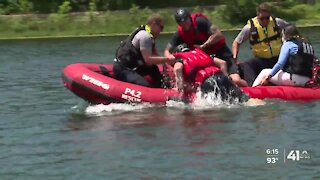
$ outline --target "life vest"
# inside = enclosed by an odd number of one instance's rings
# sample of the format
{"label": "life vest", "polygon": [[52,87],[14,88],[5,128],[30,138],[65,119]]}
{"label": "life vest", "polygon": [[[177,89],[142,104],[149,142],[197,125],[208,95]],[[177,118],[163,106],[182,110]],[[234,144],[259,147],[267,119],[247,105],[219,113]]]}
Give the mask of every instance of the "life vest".
{"label": "life vest", "polygon": [[[180,25],[178,27],[178,31],[179,35],[182,39],[188,46],[188,47],[193,48],[195,44],[201,45],[201,44],[205,43],[210,36],[206,33],[200,32],[198,29],[196,19],[198,17],[202,17],[206,19],[208,19],[207,17],[200,13],[193,13],[191,16],[191,22],[192,26],[189,31],[184,31]],[[208,54],[215,54],[220,50],[223,45],[225,45],[225,38],[222,36],[220,40],[211,46],[212,47],[205,52]]]}
{"label": "life vest", "polygon": [[210,70],[210,68],[214,68],[216,70],[213,72],[220,71],[218,67],[214,67],[214,62],[212,58],[213,57],[211,57],[201,50],[197,48],[193,50],[188,52],[179,52],[174,54],[175,57],[183,60],[183,69],[184,79],[190,83],[194,83],[198,85],[211,75],[212,75],[213,70]]}
{"label": "life vest", "polygon": [[255,57],[269,59],[273,57],[275,57],[279,55],[282,44],[280,28],[278,26],[274,17],[270,16],[270,19],[267,27],[262,27],[259,22],[257,17],[254,18],[249,20],[248,23],[251,26],[250,31],[250,42],[252,50],[252,52]]}
{"label": "life vest", "polygon": [[197,73],[194,79],[194,87],[197,87],[201,85],[204,81],[205,80],[211,76],[217,73],[222,73],[220,69],[219,68],[214,66],[209,66],[211,67],[208,67],[197,72]]}
{"label": "life vest", "polygon": [[298,51],[296,55],[290,55],[288,60],[285,65],[283,70],[286,72],[293,74],[296,74],[309,77],[311,78],[312,76],[312,71],[314,59],[314,50],[311,44],[307,42],[301,41],[303,40],[298,39]]}
{"label": "life vest", "polygon": [[[142,30],[144,30],[148,32],[153,39],[150,28],[146,25],[143,25],[139,27],[133,32],[123,41],[122,40],[119,47],[117,50],[116,54],[116,58],[121,64],[130,69],[134,69],[145,64],[145,62],[141,53],[140,49],[133,46],[132,41],[136,34]],[[153,40],[153,47],[155,46],[155,42]]]}
{"label": "life vest", "polygon": [[314,57],[312,72],[312,77],[306,84],[307,87],[320,87],[320,59],[318,57]]}

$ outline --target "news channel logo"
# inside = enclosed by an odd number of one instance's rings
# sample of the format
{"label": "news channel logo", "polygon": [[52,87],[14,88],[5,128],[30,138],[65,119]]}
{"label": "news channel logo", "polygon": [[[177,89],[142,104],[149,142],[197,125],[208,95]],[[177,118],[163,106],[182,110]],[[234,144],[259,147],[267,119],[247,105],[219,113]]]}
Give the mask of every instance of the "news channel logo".
{"label": "news channel logo", "polygon": [[285,148],[281,150],[280,150],[277,148],[269,148],[265,150],[266,158],[266,163],[269,164],[276,164],[280,162],[286,163],[289,162],[299,162],[299,161],[311,159],[311,156],[308,150],[289,149],[287,151]]}

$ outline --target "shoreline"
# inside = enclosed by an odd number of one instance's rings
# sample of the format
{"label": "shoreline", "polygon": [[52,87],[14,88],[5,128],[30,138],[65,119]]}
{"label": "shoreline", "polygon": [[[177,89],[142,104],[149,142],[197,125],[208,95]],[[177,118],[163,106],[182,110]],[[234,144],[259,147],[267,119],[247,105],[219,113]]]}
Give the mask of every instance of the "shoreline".
{"label": "shoreline", "polygon": [[[125,36],[130,34],[128,33],[113,33],[109,34],[102,34],[84,35],[71,35],[53,36],[43,36],[25,37],[16,37],[4,38],[0,38],[0,41],[13,40],[23,40],[42,39],[53,39],[72,38],[87,38],[106,37],[110,37]],[[316,27],[320,27],[320,24],[311,24],[309,25],[297,25],[298,28],[305,28]],[[230,29],[221,29],[222,32],[239,31],[243,28],[232,28]],[[161,35],[165,35],[172,34],[176,31],[171,31],[167,32],[162,32]]]}

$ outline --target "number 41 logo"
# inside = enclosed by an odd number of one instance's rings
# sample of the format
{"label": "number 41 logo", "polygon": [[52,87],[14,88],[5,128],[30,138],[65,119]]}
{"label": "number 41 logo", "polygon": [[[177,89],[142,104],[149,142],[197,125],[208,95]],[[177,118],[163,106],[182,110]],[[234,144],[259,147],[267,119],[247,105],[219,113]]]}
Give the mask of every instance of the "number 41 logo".
{"label": "number 41 logo", "polygon": [[300,151],[298,150],[291,150],[287,156],[287,159],[295,161],[299,161],[300,159],[301,158],[310,159],[310,156],[306,150],[305,150],[300,153]]}
{"label": "number 41 logo", "polygon": [[295,161],[297,160],[298,162],[300,159],[300,151],[298,150],[291,150],[287,156],[287,159]]}

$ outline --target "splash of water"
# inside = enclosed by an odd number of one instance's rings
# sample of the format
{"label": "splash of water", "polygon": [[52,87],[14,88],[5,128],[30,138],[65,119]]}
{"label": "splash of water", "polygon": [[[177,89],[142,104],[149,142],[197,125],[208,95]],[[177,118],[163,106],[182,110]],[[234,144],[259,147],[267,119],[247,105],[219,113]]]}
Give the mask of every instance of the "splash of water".
{"label": "splash of water", "polygon": [[149,108],[157,106],[149,103],[134,104],[120,103],[110,103],[112,104],[105,105],[101,104],[97,105],[92,105],[88,106],[85,110],[85,114],[88,115],[95,116],[110,115],[119,114],[125,112],[135,111]]}
{"label": "splash of water", "polygon": [[[233,94],[232,90],[227,95],[226,93],[222,95],[221,92],[222,91],[215,79],[212,79],[209,81],[212,88],[210,92],[205,92],[201,91],[200,87],[197,89],[195,99],[193,103],[187,104],[183,102],[170,100],[166,102],[165,107],[180,109],[206,110],[208,109],[231,108],[237,108],[242,105],[247,106],[255,106],[266,105],[265,101],[257,99],[250,99],[244,103],[241,97],[237,97]],[[155,107],[159,107],[159,105],[152,104],[148,103],[135,104],[121,103],[112,103],[108,105],[98,104],[100,105],[91,105],[86,107],[84,111],[86,115],[95,116],[111,115],[120,114],[126,112],[132,112],[146,109]]]}
{"label": "splash of water", "polygon": [[202,93],[201,91],[197,91],[195,101],[191,104],[192,108],[198,110],[208,109],[227,108],[239,107],[239,102],[237,101],[229,101],[228,99],[224,100],[222,99],[221,94],[220,94],[217,92],[216,91],[207,93]]}

